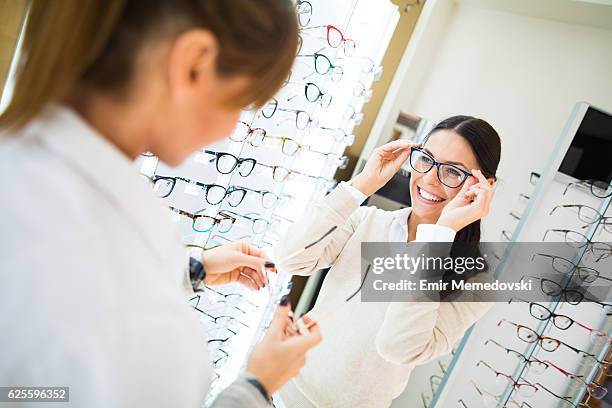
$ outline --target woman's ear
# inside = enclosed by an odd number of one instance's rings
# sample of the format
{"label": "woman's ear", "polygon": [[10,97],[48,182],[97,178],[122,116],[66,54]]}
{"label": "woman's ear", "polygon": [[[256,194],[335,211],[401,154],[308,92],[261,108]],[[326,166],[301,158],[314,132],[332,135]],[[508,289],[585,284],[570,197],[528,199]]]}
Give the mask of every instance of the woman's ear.
{"label": "woman's ear", "polygon": [[190,92],[202,86],[211,82],[216,72],[215,64],[218,53],[218,45],[215,37],[210,31],[202,29],[192,29],[181,34],[171,43],[170,47],[168,69],[168,75],[172,92],[181,94],[186,92]]}

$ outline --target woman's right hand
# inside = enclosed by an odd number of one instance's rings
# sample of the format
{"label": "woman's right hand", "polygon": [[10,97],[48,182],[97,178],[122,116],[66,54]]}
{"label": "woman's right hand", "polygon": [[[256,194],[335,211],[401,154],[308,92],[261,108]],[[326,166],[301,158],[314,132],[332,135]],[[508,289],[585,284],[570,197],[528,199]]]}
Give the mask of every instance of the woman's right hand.
{"label": "woman's right hand", "polygon": [[296,376],[304,365],[306,352],[321,342],[321,335],[317,325],[311,326],[309,333],[302,335],[297,334],[291,335],[294,331],[288,330],[293,323],[289,315],[291,309],[288,304],[285,306],[279,305],[272,321],[262,341],[254,347],[247,364],[247,371],[255,376],[266,389],[269,395],[273,394],[292,378]]}
{"label": "woman's right hand", "polygon": [[381,188],[397,173],[404,162],[409,158],[412,147],[416,147],[422,144],[416,143],[403,139],[399,139],[385,144],[375,149],[372,155],[368,160],[362,171],[351,181],[351,185],[359,190],[369,196]]}

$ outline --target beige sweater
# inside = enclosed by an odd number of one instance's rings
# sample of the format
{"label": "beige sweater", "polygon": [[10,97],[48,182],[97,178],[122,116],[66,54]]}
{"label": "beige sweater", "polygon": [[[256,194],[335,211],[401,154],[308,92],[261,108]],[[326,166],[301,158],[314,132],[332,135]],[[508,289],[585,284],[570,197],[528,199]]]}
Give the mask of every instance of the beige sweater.
{"label": "beige sweater", "polygon": [[[358,288],[360,283],[360,242],[388,241],[388,232],[396,211],[390,212],[371,207],[360,207],[355,195],[341,185],[313,207],[301,220],[292,225],[275,249],[276,259],[281,259],[324,234],[332,225],[339,225],[338,229],[323,241],[278,266],[280,270],[299,275],[308,275],[322,268],[330,267],[313,310],[308,314],[315,319],[331,310],[336,310],[320,322],[323,340],[320,345],[309,352],[306,365],[297,377],[280,391],[280,395],[287,408],[308,407],[387,407],[404,389],[414,366],[425,363],[441,355],[448,353],[469,327],[487,311],[490,305],[483,303],[406,302],[402,303],[363,303],[357,295],[347,304],[343,301]],[[436,225],[420,225],[417,229],[417,241],[443,241],[445,234],[436,233]]]}

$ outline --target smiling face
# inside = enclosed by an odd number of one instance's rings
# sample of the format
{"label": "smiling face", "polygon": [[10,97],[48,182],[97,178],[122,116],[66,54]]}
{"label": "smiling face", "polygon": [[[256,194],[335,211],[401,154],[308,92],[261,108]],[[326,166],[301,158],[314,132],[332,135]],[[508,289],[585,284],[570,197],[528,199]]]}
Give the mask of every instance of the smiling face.
{"label": "smiling face", "polygon": [[[461,186],[454,188],[449,187],[441,183],[437,175],[437,169],[435,165],[428,173],[420,173],[414,170],[411,172],[410,185],[410,193],[412,204],[412,212],[424,219],[429,219],[433,222],[437,221],[445,205],[459,193]],[[440,129],[432,133],[423,146],[423,150],[430,154],[437,162],[453,164],[457,168],[470,172],[474,169],[480,169],[475,155],[468,141],[453,130]]]}

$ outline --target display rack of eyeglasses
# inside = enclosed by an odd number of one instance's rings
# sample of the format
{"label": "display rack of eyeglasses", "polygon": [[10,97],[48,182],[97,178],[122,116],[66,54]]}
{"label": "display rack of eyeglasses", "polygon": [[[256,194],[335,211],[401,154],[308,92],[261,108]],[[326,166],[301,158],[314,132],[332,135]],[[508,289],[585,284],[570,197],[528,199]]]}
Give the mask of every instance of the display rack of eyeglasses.
{"label": "display rack of eyeglasses", "polygon": [[[287,227],[304,213],[310,205],[336,185],[333,177],[337,169],[347,165],[344,149],[354,141],[353,129],[363,118],[362,107],[371,97],[371,84],[379,78],[382,71],[379,65],[398,19],[397,8],[390,1],[370,0],[343,0],[331,2],[312,0],[295,3],[300,25],[299,50],[291,72],[280,92],[259,111],[244,111],[229,139],[206,147],[175,168],[168,167],[151,155],[144,154],[136,164],[144,178],[166,203],[180,230],[188,254],[197,258],[205,250],[229,242],[246,241],[271,255],[270,248],[280,239]],[[254,292],[238,284],[205,287],[189,301],[202,322],[215,372],[211,390],[205,403],[209,404],[219,392],[233,381],[243,367],[250,349],[263,335],[280,297],[290,290],[289,276],[281,272],[276,276],[269,275],[271,286]]]}
{"label": "display rack of eyeglasses", "polygon": [[608,391],[601,381],[609,370],[612,359],[612,297],[610,291],[612,280],[612,229],[610,218],[612,214],[612,189],[610,177],[612,170],[608,160],[607,180],[593,179],[581,180],[567,174],[565,160],[575,152],[573,139],[592,106],[580,102],[574,109],[544,171],[526,176],[530,188],[522,193],[511,216],[516,225],[503,231],[500,241],[507,241],[506,250],[499,257],[499,269],[512,255],[513,247],[520,242],[559,242],[559,253],[545,253],[534,244],[531,262],[547,273],[532,279],[542,294],[542,301],[532,301],[514,297],[510,302],[498,303],[463,337],[442,379],[437,379],[434,396],[428,407],[512,407],[516,408],[579,407],[595,407],[594,402],[607,396]]}

